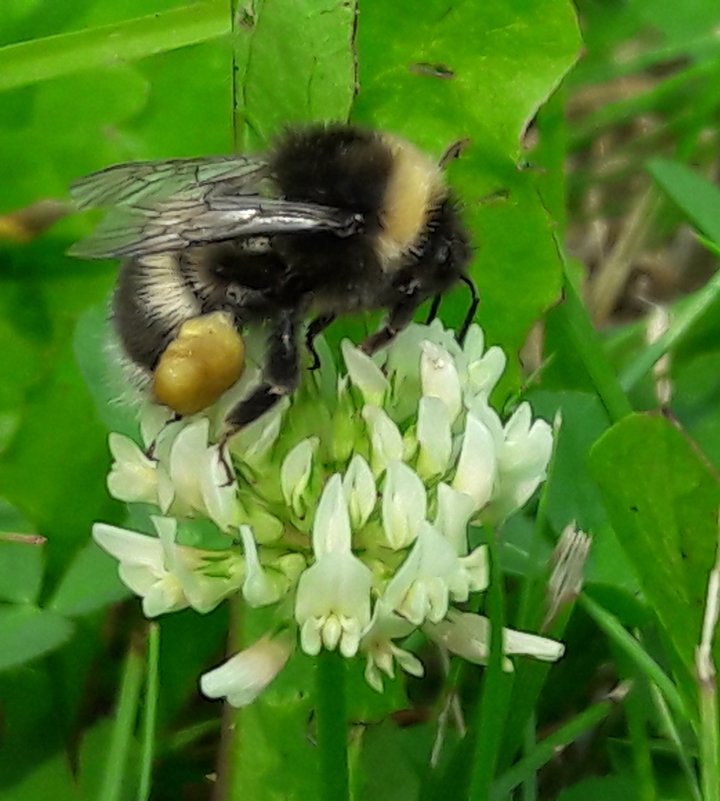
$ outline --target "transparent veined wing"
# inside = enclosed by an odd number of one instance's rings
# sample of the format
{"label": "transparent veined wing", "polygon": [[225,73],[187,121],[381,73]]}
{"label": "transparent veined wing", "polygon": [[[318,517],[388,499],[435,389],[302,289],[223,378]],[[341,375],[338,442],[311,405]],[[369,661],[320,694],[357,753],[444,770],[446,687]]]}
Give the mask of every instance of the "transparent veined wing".
{"label": "transparent veined wing", "polygon": [[147,203],[161,200],[183,192],[202,192],[213,186],[224,187],[225,191],[234,191],[255,194],[260,192],[263,182],[268,176],[268,165],[263,159],[241,156],[219,156],[213,157],[133,162],[115,165],[81,178],[72,185],[70,191],[79,209],[118,206],[131,206],[139,202]]}
{"label": "transparent veined wing", "polygon": [[351,235],[363,224],[359,214],[311,203],[301,203],[270,196],[272,188],[267,165],[264,161],[239,156],[154,162],[139,162],[114,166],[82,179],[70,188],[79,208],[110,207],[108,214],[91,235],[71,248],[71,255],[91,259],[120,258],[156,254],[243,236],[321,231],[331,231],[340,236]]}

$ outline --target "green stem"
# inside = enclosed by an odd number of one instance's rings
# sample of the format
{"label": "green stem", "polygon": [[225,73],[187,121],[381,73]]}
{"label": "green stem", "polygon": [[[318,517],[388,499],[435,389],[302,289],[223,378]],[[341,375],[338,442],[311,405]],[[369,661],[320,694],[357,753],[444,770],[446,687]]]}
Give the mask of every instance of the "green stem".
{"label": "green stem", "polygon": [[718,712],[717,690],[714,675],[711,681],[700,682],[700,734],[699,743],[701,779],[704,801],[720,801],[720,718]]}
{"label": "green stem", "polygon": [[118,701],[105,769],[97,801],[117,801],[123,797],[129,750],[133,737],[137,718],[140,694],[144,670],[144,661],[142,650],[134,638],[129,647],[123,667]]}
{"label": "green stem", "polygon": [[323,651],[317,658],[315,691],[316,695],[316,708],[317,740],[320,753],[320,798],[324,801],[344,801],[349,798],[349,785],[347,739],[347,716],[345,690],[345,665],[342,656],[338,652]]}
{"label": "green stem", "polygon": [[148,628],[147,677],[144,714],[142,728],[140,782],[137,797],[138,801],[149,801],[151,789],[152,768],[155,746],[155,738],[157,718],[157,707],[159,688],[159,678],[158,673],[160,630],[157,624],[151,623]]}
{"label": "green stem", "polygon": [[693,801],[703,801],[693,763],[693,759],[681,737],[667,702],[655,684],[651,684],[650,690],[654,703],[667,736],[674,747],[687,782]]}
{"label": "green stem", "polygon": [[634,767],[634,776],[638,801],[653,801],[657,798],[651,754],[647,729],[646,710],[644,699],[638,694],[643,684],[637,683],[625,699],[624,708],[632,750],[632,756]]}
{"label": "green stem", "polygon": [[474,751],[471,765],[469,798],[473,801],[487,801],[496,767],[503,735],[507,703],[511,686],[511,675],[506,675],[503,670],[503,641],[504,615],[503,582],[494,530],[490,529],[488,533],[488,548],[490,559],[490,583],[487,595],[487,609],[491,627],[489,658],[483,681],[482,693],[477,715],[473,725],[475,736]]}
{"label": "green stem", "polygon": [[[523,750],[526,757],[533,753],[537,743],[536,738],[536,717],[534,713],[530,717],[526,727],[523,746]],[[533,771],[526,777],[522,783],[522,801],[537,801],[538,795],[538,786],[537,773]]]}
{"label": "green stem", "polygon": [[600,723],[610,712],[614,705],[611,701],[604,701],[591,707],[541,741],[534,750],[492,783],[490,797],[491,801],[504,801],[510,797],[513,790],[527,778],[556,756],[558,750],[579,738],[584,732]]}
{"label": "green stem", "polygon": [[656,686],[675,714],[681,719],[687,719],[687,711],[680,695],[675,685],[662,669],[613,615],[583,593],[578,601],[584,610],[598,626],[648,680]]}
{"label": "green stem", "polygon": [[230,32],[230,18],[225,0],[212,0],[191,5],[165,12],[132,19],[120,23],[41,38],[0,48],[0,90],[10,89],[84,70],[100,68],[122,61],[131,61],[220,37]]}
{"label": "green stem", "polygon": [[663,355],[681,342],[699,319],[714,305],[720,293],[720,273],[718,273],[700,290],[694,294],[677,314],[669,329],[653,343],[642,349],[634,360],[623,372],[620,377],[621,386],[627,392],[631,391]]}
{"label": "green stem", "polygon": [[[243,718],[245,712],[244,708],[234,708],[227,701],[223,707],[220,744],[218,758],[218,776],[213,793],[213,801],[235,801],[246,797],[247,792],[243,784],[243,773],[240,767],[247,758],[247,742],[244,738],[245,728]],[[229,610],[228,653],[233,653],[242,649],[246,634],[245,629],[244,600],[239,592],[229,600]]]}
{"label": "green stem", "polygon": [[600,337],[590,321],[587,311],[566,271],[564,279],[564,301],[561,308],[563,312],[561,316],[566,334],[573,345],[587,372],[612,422],[617,422],[632,412],[632,408],[605,353]]}

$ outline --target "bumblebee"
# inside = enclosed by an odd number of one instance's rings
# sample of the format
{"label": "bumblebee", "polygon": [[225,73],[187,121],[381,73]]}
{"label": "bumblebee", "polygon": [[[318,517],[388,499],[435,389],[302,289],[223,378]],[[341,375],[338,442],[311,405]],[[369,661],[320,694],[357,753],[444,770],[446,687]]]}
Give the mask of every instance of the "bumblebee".
{"label": "bumblebee", "polygon": [[264,326],[268,333],[263,378],[227,415],[225,439],[264,413],[298,386],[301,330],[308,319],[305,342],[318,366],[312,340],[340,314],[387,309],[386,324],[361,344],[368,355],[388,344],[410,321],[421,303],[433,297],[432,317],[443,293],[460,280],[472,289],[472,304],[463,329],[471,322],[479,300],[466,271],[471,257],[469,238],[440,166],[408,142],[389,134],[335,123],[287,130],[266,154],[130,163],[113,166],[77,181],[70,190],[80,208],[101,207],[110,211],[91,236],[74,247],[71,254],[89,259],[123,258],[112,304],[112,318],[124,355],[146,377],[155,398],[181,414],[191,414],[211,404],[241,376],[244,361],[241,332],[249,326]]}

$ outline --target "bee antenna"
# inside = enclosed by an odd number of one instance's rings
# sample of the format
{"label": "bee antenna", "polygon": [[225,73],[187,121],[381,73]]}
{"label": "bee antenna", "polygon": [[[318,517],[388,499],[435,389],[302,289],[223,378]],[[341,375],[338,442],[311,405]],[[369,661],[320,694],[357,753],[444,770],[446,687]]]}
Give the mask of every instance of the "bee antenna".
{"label": "bee antenna", "polygon": [[476,287],[471,278],[462,273],[459,280],[469,288],[471,295],[471,303],[460,330],[458,337],[458,341],[463,344],[465,338],[468,330],[473,320],[479,304],[480,298]]}

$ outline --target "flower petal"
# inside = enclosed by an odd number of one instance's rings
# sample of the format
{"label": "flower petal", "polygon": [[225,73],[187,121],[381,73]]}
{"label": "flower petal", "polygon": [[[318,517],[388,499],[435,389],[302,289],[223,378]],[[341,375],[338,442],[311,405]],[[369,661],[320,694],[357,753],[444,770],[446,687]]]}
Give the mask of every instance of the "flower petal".
{"label": "flower petal", "polygon": [[383,490],[382,509],[382,521],[388,545],[396,551],[411,544],[417,536],[420,525],[425,519],[427,504],[425,488],[420,478],[410,467],[399,461],[391,461],[388,466]]}
{"label": "flower petal", "polygon": [[346,339],[341,344],[342,352],[348,372],[351,381],[361,392],[366,403],[382,406],[383,400],[390,386],[388,381],[380,369],[370,357]]}
{"label": "flower petal", "polygon": [[467,551],[467,530],[468,524],[476,508],[476,501],[465,493],[457,491],[441,481],[437,488],[437,512],[434,524],[450,542],[458,556],[463,556]]}
{"label": "flower petal", "polygon": [[356,453],[351,460],[343,479],[343,485],[353,529],[357,531],[364,526],[373,510],[377,499],[377,492],[373,474],[367,462],[361,455]]}
{"label": "flower petal", "polygon": [[422,352],[420,365],[422,390],[424,396],[440,398],[447,407],[451,422],[456,419],[462,408],[462,393],[460,380],[454,360],[444,348],[430,341],[426,340],[421,343]]}
{"label": "flower petal", "polygon": [[242,525],[240,531],[245,557],[245,580],[242,588],[243,596],[251,607],[260,607],[277,602],[284,593],[279,581],[274,581],[263,568],[259,560],[256,543],[248,526]]}
{"label": "flower petal", "polygon": [[334,474],[326,483],[315,514],[312,538],[313,549],[316,559],[321,559],[324,555],[334,552],[343,553],[350,552],[351,534],[350,520],[344,491],[340,474]]}
{"label": "flower petal", "polygon": [[390,418],[384,410],[372,405],[367,405],[361,410],[370,434],[371,448],[371,464],[374,475],[378,476],[384,471],[390,461],[401,461],[404,453],[404,445],[402,436],[397,426]]}
{"label": "flower petal", "polygon": [[474,413],[468,412],[463,442],[454,479],[452,484],[452,488],[473,498],[476,510],[482,509],[488,502],[492,496],[497,474],[497,454],[494,439],[490,430]]}
{"label": "flower petal", "polygon": [[232,706],[239,707],[245,706],[254,701],[263,690],[267,687],[285,665],[292,651],[292,639],[286,635],[272,638],[265,636],[244,650],[236,654],[218,667],[204,674],[200,679],[201,692],[209,698],[220,698],[225,697]]}
{"label": "flower petal", "polygon": [[319,437],[309,437],[299,442],[287,455],[282,463],[280,477],[282,491],[286,502],[299,518],[303,518],[308,510],[308,505],[303,497],[309,483],[313,464],[313,460],[319,444]]}
{"label": "flower petal", "polygon": [[424,479],[430,478],[444,474],[448,467],[452,451],[451,418],[447,405],[438,397],[421,397],[418,408],[417,438],[419,445],[419,452],[417,464],[417,472]]}
{"label": "flower petal", "polygon": [[158,482],[156,465],[130,438],[112,432],[109,436],[109,447],[114,460],[112,467],[107,479],[108,490],[112,496],[119,500],[130,503],[135,502],[156,504],[158,499]]}

